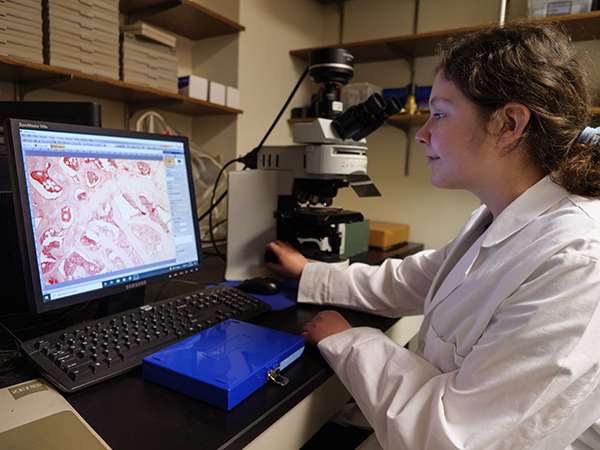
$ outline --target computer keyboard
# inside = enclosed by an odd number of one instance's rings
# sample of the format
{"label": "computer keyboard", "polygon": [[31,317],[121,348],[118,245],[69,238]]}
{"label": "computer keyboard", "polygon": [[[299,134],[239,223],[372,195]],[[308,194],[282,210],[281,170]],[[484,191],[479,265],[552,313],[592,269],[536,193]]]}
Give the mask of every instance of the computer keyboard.
{"label": "computer keyboard", "polygon": [[49,380],[64,392],[73,392],[121,374],[141,364],[144,357],[167,345],[203,330],[229,318],[247,320],[270,310],[269,305],[237,289],[228,287],[204,288],[204,289],[84,323],[24,342],[22,348]]}

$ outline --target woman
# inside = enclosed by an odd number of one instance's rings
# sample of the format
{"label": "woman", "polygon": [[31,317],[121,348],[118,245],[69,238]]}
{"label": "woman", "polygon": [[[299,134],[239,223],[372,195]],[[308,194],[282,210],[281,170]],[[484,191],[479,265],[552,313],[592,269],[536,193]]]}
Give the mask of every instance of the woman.
{"label": "woman", "polygon": [[303,328],[307,341],[315,343],[352,395],[377,435],[364,446],[380,446],[386,449],[565,449],[600,417],[600,199],[600,149],[594,144],[576,142],[588,121],[589,98],[582,71],[566,37],[552,28],[518,25],[475,33],[450,43],[437,70],[430,100],[431,116],[415,137],[424,147],[435,187],[469,190],[483,202],[454,240],[439,250],[425,251],[400,261],[388,260],[378,267],[354,264],[347,267],[310,262],[286,244],[276,241],[268,245],[280,260],[272,269],[300,280],[299,301],[320,304],[334,304],[392,317],[424,313],[417,354],[400,347],[375,328],[352,328],[340,314],[328,310],[319,314]]}

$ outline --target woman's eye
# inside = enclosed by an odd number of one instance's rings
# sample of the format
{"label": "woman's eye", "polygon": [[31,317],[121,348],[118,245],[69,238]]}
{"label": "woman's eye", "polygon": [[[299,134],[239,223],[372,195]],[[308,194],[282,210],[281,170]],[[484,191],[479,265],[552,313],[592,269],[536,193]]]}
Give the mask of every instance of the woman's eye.
{"label": "woman's eye", "polygon": [[436,113],[432,113],[432,117],[437,120],[445,117],[445,113],[439,112],[434,112]]}

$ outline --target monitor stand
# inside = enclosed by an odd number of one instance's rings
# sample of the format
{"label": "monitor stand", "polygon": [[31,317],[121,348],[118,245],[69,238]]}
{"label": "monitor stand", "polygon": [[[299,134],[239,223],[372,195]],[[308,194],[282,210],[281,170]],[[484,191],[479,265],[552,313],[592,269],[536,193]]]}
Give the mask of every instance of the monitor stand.
{"label": "monitor stand", "polygon": [[94,318],[99,318],[114,314],[117,314],[124,311],[142,306],[144,304],[146,289],[144,285],[115,295],[98,300],[98,307]]}

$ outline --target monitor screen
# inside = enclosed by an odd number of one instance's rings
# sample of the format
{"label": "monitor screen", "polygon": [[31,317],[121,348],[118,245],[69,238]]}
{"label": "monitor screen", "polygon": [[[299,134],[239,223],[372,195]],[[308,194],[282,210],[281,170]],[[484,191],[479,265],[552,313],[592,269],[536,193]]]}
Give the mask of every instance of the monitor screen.
{"label": "monitor screen", "polygon": [[11,177],[16,198],[15,209],[23,260],[31,276],[26,278],[26,285],[31,281],[30,304],[39,312],[114,294],[146,283],[150,280],[174,276],[199,269],[201,257],[187,138],[145,134],[126,131],[18,120],[11,120],[9,124],[13,159],[10,165],[15,176]]}

